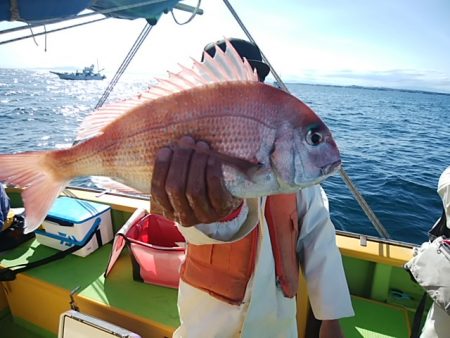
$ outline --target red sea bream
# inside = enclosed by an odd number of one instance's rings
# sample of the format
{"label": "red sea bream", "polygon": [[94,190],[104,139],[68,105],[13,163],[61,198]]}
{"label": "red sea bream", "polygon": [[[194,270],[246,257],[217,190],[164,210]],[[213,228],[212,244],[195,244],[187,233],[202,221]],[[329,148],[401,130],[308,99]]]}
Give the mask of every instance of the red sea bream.
{"label": "red sea bream", "polygon": [[184,67],[139,96],[97,110],[82,123],[78,137],[81,142],[70,148],[62,150],[30,152],[7,155],[0,155],[0,181],[23,187],[22,197],[26,211],[26,232],[32,231],[40,225],[57,196],[72,179],[79,176],[108,176],[144,193],[150,193],[151,182],[155,153],[162,147],[170,145],[184,135],[189,135],[198,140],[204,140],[210,144],[213,153],[222,159],[226,187],[236,196],[245,198],[271,194],[291,192],[319,182],[336,171],[340,164],[339,151],[328,128],[311,109],[295,97],[281,90],[259,82],[256,74],[246,60],[242,61],[228,41],[225,53],[216,47],[217,51],[213,59],[206,53],[204,63],[194,62],[191,68]]}

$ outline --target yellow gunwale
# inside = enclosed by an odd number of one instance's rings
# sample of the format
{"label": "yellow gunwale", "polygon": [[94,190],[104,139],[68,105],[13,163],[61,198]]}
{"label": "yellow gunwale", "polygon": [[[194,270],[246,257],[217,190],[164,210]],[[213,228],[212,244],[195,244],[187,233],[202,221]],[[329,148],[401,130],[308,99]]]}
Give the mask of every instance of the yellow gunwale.
{"label": "yellow gunwale", "polygon": [[397,267],[402,267],[406,262],[412,258],[413,254],[413,246],[404,246],[399,244],[372,240],[368,240],[365,246],[360,245],[360,239],[358,238],[337,234],[336,238],[337,244],[343,256],[348,256],[367,261],[389,265]]}

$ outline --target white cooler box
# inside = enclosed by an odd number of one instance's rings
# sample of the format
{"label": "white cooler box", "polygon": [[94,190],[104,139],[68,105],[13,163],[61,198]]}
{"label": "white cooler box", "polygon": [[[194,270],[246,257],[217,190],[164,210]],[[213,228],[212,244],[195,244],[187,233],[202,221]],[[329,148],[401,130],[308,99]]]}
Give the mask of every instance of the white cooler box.
{"label": "white cooler box", "polygon": [[111,218],[111,210],[110,206],[68,197],[59,197],[54,203],[42,225],[36,232],[36,239],[42,244],[60,250],[65,250],[75,245],[83,245],[89,238],[94,233],[90,241],[80,249],[74,252],[74,254],[84,257],[94,251],[102,245],[107,243],[113,239],[113,232]]}

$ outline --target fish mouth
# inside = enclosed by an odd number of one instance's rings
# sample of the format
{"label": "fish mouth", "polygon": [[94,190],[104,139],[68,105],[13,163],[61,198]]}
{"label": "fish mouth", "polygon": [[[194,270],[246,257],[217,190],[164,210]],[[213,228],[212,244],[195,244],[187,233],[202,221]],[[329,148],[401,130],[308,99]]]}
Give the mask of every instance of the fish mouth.
{"label": "fish mouth", "polygon": [[336,171],[341,168],[341,160],[339,160],[327,165],[320,168],[321,174],[321,175],[326,176],[333,174]]}

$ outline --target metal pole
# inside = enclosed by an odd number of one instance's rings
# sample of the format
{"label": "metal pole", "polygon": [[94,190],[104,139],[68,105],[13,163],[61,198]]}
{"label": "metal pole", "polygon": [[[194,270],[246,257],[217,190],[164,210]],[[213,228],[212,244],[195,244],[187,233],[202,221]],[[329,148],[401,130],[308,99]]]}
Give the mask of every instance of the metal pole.
{"label": "metal pole", "polygon": [[117,83],[124,72],[128,66],[138,50],[151,30],[154,26],[147,23],[143,29],[135,42],[127,55],[109,84],[102,96],[99,100],[95,107],[95,110],[99,108],[104,104]]}

